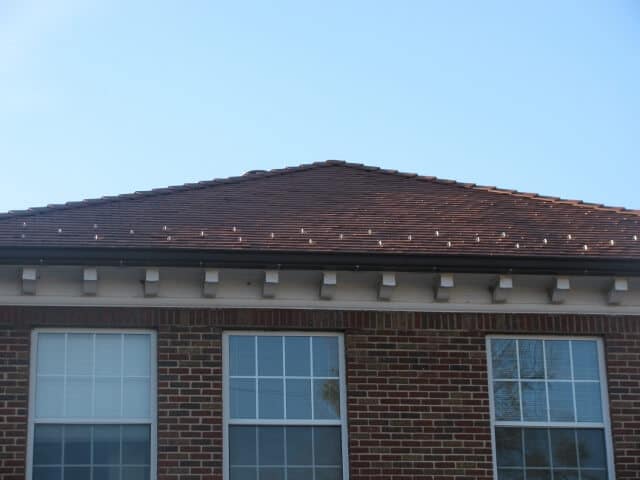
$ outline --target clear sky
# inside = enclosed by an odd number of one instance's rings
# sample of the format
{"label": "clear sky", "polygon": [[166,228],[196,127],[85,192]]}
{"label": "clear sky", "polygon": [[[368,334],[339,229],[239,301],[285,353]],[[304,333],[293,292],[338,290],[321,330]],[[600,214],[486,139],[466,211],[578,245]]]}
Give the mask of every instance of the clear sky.
{"label": "clear sky", "polygon": [[0,211],[16,209],[241,174],[250,169],[270,169],[328,159],[338,159],[471,182],[640,209],[640,0],[453,1],[403,0],[242,1],[178,0],[0,0]]}

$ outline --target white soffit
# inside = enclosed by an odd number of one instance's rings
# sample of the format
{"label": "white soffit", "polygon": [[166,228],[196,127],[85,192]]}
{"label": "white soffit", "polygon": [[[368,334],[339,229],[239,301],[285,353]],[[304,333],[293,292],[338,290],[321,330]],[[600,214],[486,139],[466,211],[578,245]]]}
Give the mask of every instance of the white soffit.
{"label": "white soffit", "polygon": [[25,266],[1,266],[0,271],[0,305],[79,305],[181,307],[287,308],[440,311],[586,313],[640,314],[640,278],[623,278],[578,276],[564,277],[525,275],[498,276],[485,274],[442,274],[394,272],[312,271],[196,268],[88,267],[42,266],[37,268]]}

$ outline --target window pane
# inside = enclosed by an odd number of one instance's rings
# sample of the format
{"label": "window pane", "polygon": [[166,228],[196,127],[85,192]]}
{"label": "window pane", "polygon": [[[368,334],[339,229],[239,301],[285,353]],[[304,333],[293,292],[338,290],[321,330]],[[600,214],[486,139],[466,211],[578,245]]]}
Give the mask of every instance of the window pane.
{"label": "window pane", "polygon": [[[547,429],[539,428],[524,428],[524,441],[525,461],[526,467],[545,467],[550,465],[549,450],[549,439]],[[526,477],[529,477],[528,472]]]}
{"label": "window pane", "polygon": [[581,480],[607,480],[607,472],[604,470],[587,470],[583,469],[581,472]]}
{"label": "window pane", "polygon": [[597,346],[595,341],[572,341],[573,353],[573,358],[574,378],[577,380],[599,380],[599,374]]}
{"label": "window pane", "polygon": [[254,467],[247,468],[239,467],[232,467],[230,470],[230,480],[257,480],[257,469]]}
{"label": "window pane", "polygon": [[337,380],[314,380],[314,419],[336,419],[340,418],[340,397],[339,384]]}
{"label": "window pane", "polygon": [[283,364],[282,337],[268,336],[258,337],[258,372],[259,376],[283,376]]}
{"label": "window pane", "polygon": [[63,431],[62,425],[35,425],[34,435],[33,460],[34,465],[53,465],[62,463],[62,453]]}
{"label": "window pane", "polygon": [[316,475],[316,480],[341,480],[342,476],[341,468],[330,468],[318,467],[315,469]]}
{"label": "window pane", "polygon": [[601,422],[602,420],[601,395],[599,383],[576,383],[575,387],[577,418],[577,422]]}
{"label": "window pane", "polygon": [[496,339],[491,340],[492,367],[493,379],[508,379],[517,378],[517,377],[516,340]]}
{"label": "window pane", "polygon": [[313,347],[313,366],[314,376],[319,377],[339,377],[339,357],[338,352],[339,346],[337,337],[327,337],[318,336],[312,337]]}
{"label": "window pane", "polygon": [[36,416],[40,418],[49,418],[62,417],[64,405],[63,401],[64,395],[64,377],[38,377],[37,385],[36,404]]}
{"label": "window pane", "polygon": [[338,466],[342,464],[341,453],[341,431],[340,427],[313,427],[314,445],[314,455],[315,465],[332,466]]}
{"label": "window pane", "polygon": [[284,427],[278,427],[258,427],[258,459],[259,465],[284,465],[284,451],[285,447],[284,442]]}
{"label": "window pane", "polygon": [[92,413],[92,378],[88,376],[81,377],[67,377],[66,410],[66,417],[85,418],[91,417]]}
{"label": "window pane", "polygon": [[122,472],[122,480],[144,480],[149,479],[149,467],[123,467]]}
{"label": "window pane", "polygon": [[[50,468],[54,464],[62,464],[61,468],[63,480],[73,479],[84,480],[122,480],[127,479],[148,480],[150,473],[150,425],[80,425],[72,424],[70,425],[36,425],[34,443],[34,468],[40,467],[37,462],[45,461]],[[57,470],[42,470],[38,475],[57,475]]]}
{"label": "window pane", "polygon": [[126,378],[123,384],[124,390],[123,394],[124,418],[147,418],[150,414],[150,400],[151,396],[150,389],[150,378]]}
{"label": "window pane", "polygon": [[547,404],[545,382],[522,382],[522,393],[523,419],[526,421],[547,421]]}
{"label": "window pane", "polygon": [[498,480],[524,480],[524,470],[498,469]]}
{"label": "window pane", "polygon": [[112,418],[121,417],[121,378],[95,378],[95,417]]}
{"label": "window pane", "polygon": [[95,425],[93,435],[94,440],[93,447],[93,459],[94,464],[109,465],[117,465],[121,463],[120,450],[120,439],[121,427],[118,425]]}
{"label": "window pane", "polygon": [[150,465],[150,427],[147,425],[126,425],[122,427],[122,448],[123,464],[128,465]]}
{"label": "window pane", "polygon": [[520,340],[519,342],[520,378],[544,378],[544,370],[543,347],[541,340]]}
{"label": "window pane", "polygon": [[287,461],[288,465],[312,465],[313,461],[312,457],[313,453],[312,448],[312,427],[286,427],[286,435]]}
{"label": "window pane", "polygon": [[604,431],[597,429],[579,429],[577,432],[581,468],[606,468],[606,455],[604,437]]}
{"label": "window pane", "polygon": [[550,421],[574,421],[574,413],[572,384],[569,382],[553,382],[548,384],[550,412]]}
{"label": "window pane", "polygon": [[313,478],[313,468],[292,467],[287,469],[287,480],[308,480]]}
{"label": "window pane", "polygon": [[545,342],[546,359],[547,365],[547,378],[552,379],[571,379],[571,364],[569,346],[569,341],[549,340]]}
{"label": "window pane", "polygon": [[[339,337],[279,336],[262,335],[251,338],[256,346],[251,349],[249,343],[244,344],[245,349],[255,355],[251,360],[255,371],[249,372],[249,365],[245,371],[255,378],[239,378],[231,374],[235,360],[229,359],[230,418],[254,418],[280,420],[340,419]],[[258,480],[281,479],[293,480],[300,479],[333,480],[342,478],[341,426],[285,425],[235,425],[231,421],[227,428],[228,434],[229,478]],[[239,341],[233,346],[234,336],[229,336],[228,351],[231,358],[241,345]]]}
{"label": "window pane", "polygon": [[230,413],[232,418],[256,418],[256,383],[254,379],[230,379]]}
{"label": "window pane", "polygon": [[500,467],[518,467],[523,466],[523,455],[522,450],[523,446],[522,441],[522,430],[519,428],[495,428],[496,453],[497,465]]}
{"label": "window pane", "polygon": [[151,344],[151,339],[149,335],[145,334],[124,334],[124,376],[150,376],[150,367],[151,359],[150,354]]}
{"label": "window pane", "polygon": [[122,335],[118,334],[97,334],[95,337],[95,374],[98,376],[121,376],[122,339]]}
{"label": "window pane", "polygon": [[311,380],[296,380],[286,380],[287,419],[311,419]]}
{"label": "window pane", "polygon": [[120,473],[120,467],[107,467],[101,466],[97,467],[93,466],[93,480],[121,480]]}
{"label": "window pane", "polygon": [[229,371],[231,376],[255,376],[255,337],[249,336],[229,336]]}
{"label": "window pane", "polygon": [[91,431],[92,427],[89,425],[68,425],[64,427],[64,464],[89,465],[91,462]]}
{"label": "window pane", "polygon": [[553,472],[554,480],[579,480],[578,470],[553,470]]}
{"label": "window pane", "polygon": [[84,467],[68,466],[63,467],[63,476],[64,480],[86,480],[90,478],[91,467],[88,466]]}
{"label": "window pane", "polygon": [[285,480],[284,472],[284,468],[270,467],[263,467],[259,469],[259,476],[260,480]]}
{"label": "window pane", "polygon": [[[93,334],[76,334],[72,333],[67,335],[67,375],[91,375],[93,371]],[[59,355],[64,356],[64,351],[60,350]]]}
{"label": "window pane", "polygon": [[246,465],[257,465],[256,446],[256,438],[257,432],[255,426],[229,426],[229,461],[231,466]]}
{"label": "window pane", "polygon": [[65,365],[64,363],[65,341],[65,334],[51,333],[38,333],[37,358],[37,373],[40,375],[48,375],[55,374],[60,375],[64,374]]}
{"label": "window pane", "polygon": [[290,336],[285,338],[285,372],[287,376],[310,376],[310,337],[305,337]]}
{"label": "window pane", "polygon": [[550,470],[537,470],[527,469],[526,472],[526,476],[527,480],[551,480],[551,475]]}
{"label": "window pane", "polygon": [[551,429],[550,434],[552,454],[553,464],[554,467],[577,467],[577,454],[575,436],[575,430],[571,429]]}
{"label": "window pane", "polygon": [[518,382],[494,382],[494,398],[495,416],[496,420],[520,420],[520,403],[518,386]]}
{"label": "window pane", "polygon": [[61,480],[62,476],[62,467],[33,467],[33,480]]}
{"label": "window pane", "polygon": [[280,419],[284,418],[284,401],[283,380],[279,379],[259,379],[258,382],[259,396],[258,400],[259,418],[270,419]]}

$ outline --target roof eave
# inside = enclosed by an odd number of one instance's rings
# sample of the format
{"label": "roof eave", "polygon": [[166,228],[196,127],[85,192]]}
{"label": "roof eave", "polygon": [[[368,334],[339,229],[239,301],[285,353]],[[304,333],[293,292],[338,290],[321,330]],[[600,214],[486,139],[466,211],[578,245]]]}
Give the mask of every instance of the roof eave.
{"label": "roof eave", "polygon": [[640,258],[604,257],[581,256],[577,257],[442,255],[397,254],[333,252],[255,251],[241,250],[146,249],[120,248],[4,247],[0,247],[0,265],[75,265],[110,266],[202,267],[213,266],[221,268],[267,268],[315,270],[332,269],[369,271],[377,270],[424,272],[442,272],[589,275],[640,276]]}

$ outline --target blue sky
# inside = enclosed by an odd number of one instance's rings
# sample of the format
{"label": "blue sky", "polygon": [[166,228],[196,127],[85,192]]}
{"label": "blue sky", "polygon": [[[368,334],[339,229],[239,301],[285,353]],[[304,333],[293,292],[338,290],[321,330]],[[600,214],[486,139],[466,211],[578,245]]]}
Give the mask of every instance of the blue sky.
{"label": "blue sky", "polygon": [[327,159],[338,159],[448,178],[640,209],[640,2],[633,0],[494,1],[356,0],[291,1],[135,0],[2,0],[0,12],[0,211],[107,195],[240,174],[250,169],[270,169]]}

